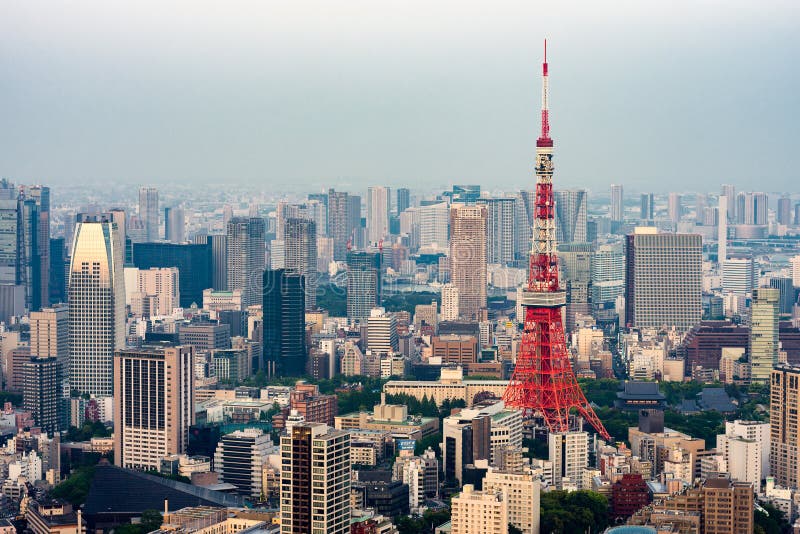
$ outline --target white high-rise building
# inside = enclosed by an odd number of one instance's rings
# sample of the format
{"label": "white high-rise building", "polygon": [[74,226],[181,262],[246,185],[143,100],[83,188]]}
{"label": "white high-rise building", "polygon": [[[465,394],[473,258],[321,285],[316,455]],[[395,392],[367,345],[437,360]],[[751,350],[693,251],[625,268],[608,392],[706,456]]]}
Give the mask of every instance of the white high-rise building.
{"label": "white high-rise building", "polygon": [[462,492],[452,499],[451,534],[508,534],[509,510],[508,496],[503,491],[477,491],[472,484],[467,484],[462,487]]}
{"label": "white high-rise building", "polygon": [[570,432],[556,432],[548,434],[549,460],[553,466],[553,484],[560,488],[568,480],[570,485],[580,487],[583,477],[583,471],[588,467],[588,433],[580,431],[572,431]]}
{"label": "white high-rise building", "polygon": [[374,186],[368,188],[367,199],[367,224],[368,240],[374,244],[389,236],[389,217],[391,201],[390,196],[390,188],[382,186]]}
{"label": "white high-rise building", "polygon": [[736,420],[725,422],[725,434],[729,436],[736,436],[751,440],[757,441],[760,445],[762,462],[761,466],[762,478],[770,476],[769,460],[770,450],[770,424],[766,422],[752,421]]}
{"label": "white high-rise building", "polygon": [[229,221],[226,229],[227,235],[226,245],[227,249],[227,290],[242,290],[244,306],[261,304],[262,298],[263,274],[266,261],[265,249],[266,245],[265,236],[266,228],[264,219],[256,217],[247,218],[241,217],[234,217]]}
{"label": "white high-rise building", "polygon": [[69,280],[70,383],[72,389],[84,394],[108,397],[113,394],[113,363],[114,351],[125,347],[126,308],[123,266],[124,262],[123,245],[115,223],[107,216],[82,216],[76,227],[71,256]]}
{"label": "white high-rise building", "polygon": [[727,259],[728,219],[728,207],[729,197],[723,195],[719,197],[718,218],[718,263],[723,264]]}
{"label": "white high-rise building", "polygon": [[762,479],[762,455],[761,444],[754,440],[737,436],[717,435],[717,450],[723,457],[726,463],[726,468],[732,479],[753,484],[757,490]]}
{"label": "white high-rise building", "polygon": [[454,321],[458,319],[459,309],[459,291],[457,287],[452,284],[444,284],[441,289],[441,307],[440,320],[445,321]]}
{"label": "white high-rise building", "polygon": [[446,249],[448,245],[449,209],[447,203],[442,202],[436,204],[420,206],[417,210],[419,233],[419,247],[429,247],[439,249]]}
{"label": "white high-rise building", "polygon": [[512,197],[488,198],[481,199],[477,202],[486,206],[487,210],[487,263],[506,265],[514,261],[515,238],[516,200],[513,196]]}
{"label": "white high-rise building", "polygon": [[723,291],[743,295],[747,295],[753,292],[755,280],[753,259],[749,257],[738,257],[736,258],[729,258],[722,263],[722,285]]}
{"label": "white high-rise building", "polygon": [[147,241],[151,242],[159,240],[159,210],[158,206],[159,200],[158,189],[151,187],[142,187],[139,191],[139,217],[144,225],[145,236]]}
{"label": "white high-rise building", "polygon": [[396,320],[395,315],[386,313],[385,308],[373,308],[367,321],[367,348],[374,354],[387,354],[391,355],[398,351],[398,340]]}
{"label": "white high-rise building", "polygon": [[678,193],[670,192],[668,198],[668,217],[672,222],[677,223],[681,220],[682,214],[682,195]]}
{"label": "white high-rise building", "polygon": [[624,213],[623,194],[623,186],[618,184],[611,184],[611,200],[610,215],[612,221],[622,221]]}

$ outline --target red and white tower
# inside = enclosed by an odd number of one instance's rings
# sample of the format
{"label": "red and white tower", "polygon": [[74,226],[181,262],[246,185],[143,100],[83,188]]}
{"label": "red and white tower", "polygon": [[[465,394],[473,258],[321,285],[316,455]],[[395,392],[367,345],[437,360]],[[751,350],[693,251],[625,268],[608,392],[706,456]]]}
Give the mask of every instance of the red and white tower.
{"label": "red and white tower", "polygon": [[572,409],[590,423],[605,440],[610,441],[610,436],[587,401],[576,379],[567,354],[561,309],[566,305],[566,294],[559,284],[553,187],[553,142],[550,135],[548,96],[548,67],[545,42],[545,55],[543,67],[541,134],[537,141],[535,172],[537,177],[528,287],[522,294],[522,304],[524,311],[524,324],[520,350],[518,354],[514,373],[503,396],[506,405],[520,409],[527,415],[541,416],[552,433],[570,431],[569,417]]}

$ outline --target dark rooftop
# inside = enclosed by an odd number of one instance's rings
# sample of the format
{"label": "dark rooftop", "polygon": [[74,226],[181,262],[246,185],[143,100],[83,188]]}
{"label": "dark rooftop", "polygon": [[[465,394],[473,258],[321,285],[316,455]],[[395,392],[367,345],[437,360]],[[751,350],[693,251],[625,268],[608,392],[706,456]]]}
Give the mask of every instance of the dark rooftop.
{"label": "dark rooftop", "polygon": [[723,388],[704,388],[698,395],[698,405],[704,410],[715,410],[722,413],[735,412],[737,409],[736,405],[732,403],[731,399]]}
{"label": "dark rooftop", "polygon": [[631,399],[655,400],[660,401],[665,400],[665,396],[660,391],[657,383],[653,382],[626,381],[623,390],[617,393],[617,397],[624,400]]}
{"label": "dark rooftop", "polygon": [[148,509],[163,509],[165,499],[169,501],[169,509],[174,510],[186,507],[204,505],[230,507],[238,507],[244,505],[241,497],[222,493],[191,485],[110,465],[97,465],[84,508],[85,514],[138,513]]}

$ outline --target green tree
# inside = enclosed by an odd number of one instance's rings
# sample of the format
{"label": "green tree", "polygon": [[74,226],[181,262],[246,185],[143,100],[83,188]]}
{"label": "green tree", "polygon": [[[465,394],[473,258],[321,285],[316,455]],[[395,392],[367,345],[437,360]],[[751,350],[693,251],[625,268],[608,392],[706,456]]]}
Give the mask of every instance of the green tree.
{"label": "green tree", "polygon": [[94,466],[88,466],[77,470],[65,480],[53,488],[50,493],[53,497],[63,499],[72,504],[78,506],[84,503],[88,494],[94,474]]}
{"label": "green tree", "polygon": [[542,532],[546,534],[560,534],[578,532],[600,533],[608,526],[608,501],[604,496],[594,492],[582,490],[573,492],[555,491],[543,493],[541,497],[541,524]]}

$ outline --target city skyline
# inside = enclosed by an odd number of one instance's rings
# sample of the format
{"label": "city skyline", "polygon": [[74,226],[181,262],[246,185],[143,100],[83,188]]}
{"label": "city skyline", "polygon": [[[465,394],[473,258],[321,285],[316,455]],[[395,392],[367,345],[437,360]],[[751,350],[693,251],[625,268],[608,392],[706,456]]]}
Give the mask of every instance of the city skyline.
{"label": "city skyline", "polygon": [[[0,88],[0,100],[7,127],[0,135],[0,159],[7,163],[2,172],[18,182],[99,184],[110,180],[154,183],[233,183],[281,190],[314,189],[334,181],[343,189],[363,189],[376,183],[417,188],[429,184],[506,182],[513,190],[530,183],[538,95],[534,88],[541,38],[549,37],[558,66],[552,110],[559,123],[553,134],[562,150],[559,172],[563,186],[600,190],[610,183],[656,190],[730,181],[741,189],[756,175],[767,177],[767,189],[786,189],[793,179],[792,147],[799,137],[794,121],[798,78],[783,67],[798,51],[798,5],[784,1],[758,6],[742,3],[720,12],[712,5],[647,8],[636,3],[585,6],[580,16],[554,6],[540,14],[532,7],[507,1],[488,14],[474,6],[444,2],[427,7],[424,19],[416,2],[392,9],[354,2],[314,9],[245,3],[226,10],[211,10],[208,4],[176,5],[155,14],[131,4],[111,13],[101,3],[89,2],[67,9],[47,5],[49,16],[41,17],[42,3],[11,6],[0,23],[4,43],[0,66],[11,75]],[[764,140],[751,158],[730,158],[730,149],[746,137]]]}

